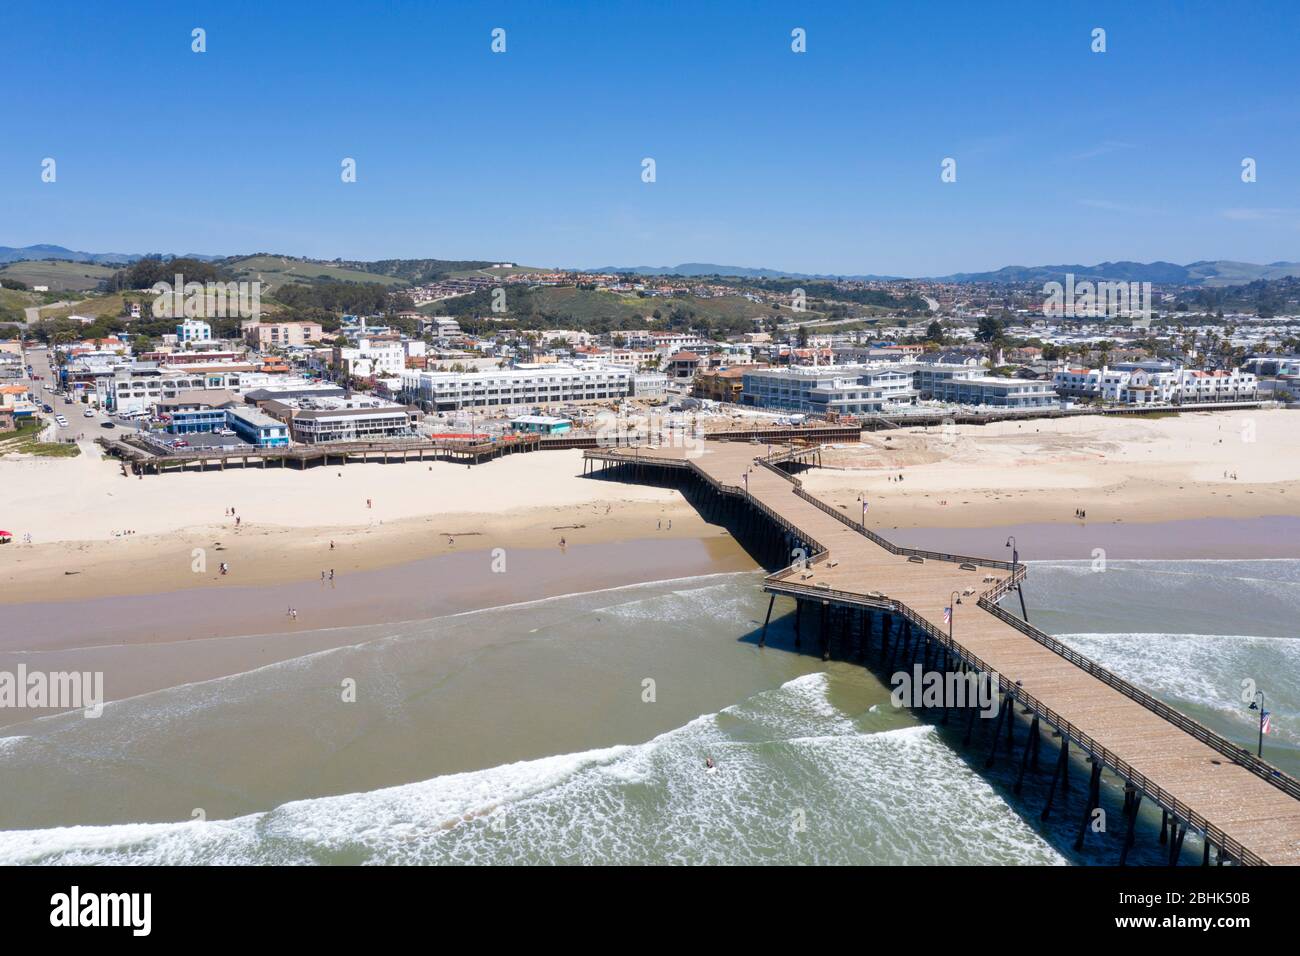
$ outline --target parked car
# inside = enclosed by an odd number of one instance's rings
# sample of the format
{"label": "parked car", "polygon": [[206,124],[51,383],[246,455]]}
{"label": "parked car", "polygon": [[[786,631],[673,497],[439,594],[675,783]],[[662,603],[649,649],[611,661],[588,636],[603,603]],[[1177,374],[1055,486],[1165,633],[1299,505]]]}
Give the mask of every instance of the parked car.
{"label": "parked car", "polygon": [[114,423],[110,421],[105,421],[101,423],[101,427],[104,428],[111,429],[116,427]]}
{"label": "parked car", "polygon": [[83,416],[87,418],[93,418],[95,413],[93,409],[88,408],[83,411]]}
{"label": "parked car", "polygon": [[54,419],[57,425],[61,427],[67,427],[68,423],[67,419],[62,415],[55,415]]}

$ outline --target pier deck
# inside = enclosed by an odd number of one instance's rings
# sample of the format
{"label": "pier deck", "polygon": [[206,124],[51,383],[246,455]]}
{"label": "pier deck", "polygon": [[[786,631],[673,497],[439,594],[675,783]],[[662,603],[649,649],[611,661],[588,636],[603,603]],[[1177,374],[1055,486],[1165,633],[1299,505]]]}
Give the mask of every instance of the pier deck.
{"label": "pier deck", "polygon": [[[645,448],[586,452],[593,466],[630,465],[633,470],[682,469],[698,476],[719,494],[737,496],[811,551],[807,567],[793,566],[766,578],[765,590],[817,605],[877,610],[901,617],[969,667],[998,675],[1003,691],[1107,769],[1119,776],[1127,788],[1152,800],[1178,823],[1201,834],[1231,860],[1253,864],[1300,864],[1300,783],[1000,608],[997,602],[1025,576],[1024,564],[898,548],[839,509],[807,493],[779,464],[816,455],[817,447],[782,450],[770,456],[766,446],[704,442],[703,449]],[[962,597],[954,607],[951,643],[943,615],[955,591]]]}

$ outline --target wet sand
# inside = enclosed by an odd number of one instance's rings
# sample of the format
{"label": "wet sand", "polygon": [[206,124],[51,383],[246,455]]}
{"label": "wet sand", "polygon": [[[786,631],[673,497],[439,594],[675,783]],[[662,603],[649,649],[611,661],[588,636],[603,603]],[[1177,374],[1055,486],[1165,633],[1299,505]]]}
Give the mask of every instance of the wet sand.
{"label": "wet sand", "polygon": [[[0,670],[12,670],[22,661],[29,669],[103,671],[106,697],[120,699],[153,690],[237,673],[358,641],[358,627],[368,627],[363,641],[385,636],[385,625],[441,617],[468,611],[647,582],[755,569],[755,563],[733,539],[726,535],[707,538],[655,538],[545,549],[475,550],[426,558],[395,567],[337,575],[333,582],[308,581],[265,586],[203,587],[152,595],[128,595],[77,601],[9,605],[0,650]],[[0,727],[40,715],[39,711],[0,710]]]}
{"label": "wet sand", "polygon": [[1108,560],[1133,559],[1256,559],[1300,558],[1300,517],[1285,515],[1245,519],[1201,518],[1155,523],[1140,523],[1088,521],[1014,524],[1001,527],[905,528],[874,528],[896,543],[914,547],[1010,560],[1011,552],[1006,546],[1009,536],[1014,536],[1021,561],[1096,559],[1095,549],[1103,549]]}

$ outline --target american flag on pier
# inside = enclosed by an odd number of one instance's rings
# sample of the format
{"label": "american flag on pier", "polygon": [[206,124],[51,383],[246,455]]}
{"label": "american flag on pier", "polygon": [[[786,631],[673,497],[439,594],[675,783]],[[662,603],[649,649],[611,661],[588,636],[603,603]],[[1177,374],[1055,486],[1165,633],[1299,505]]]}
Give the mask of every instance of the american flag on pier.
{"label": "american flag on pier", "polygon": [[952,615],[952,610],[951,606],[945,606],[943,610],[943,619],[945,624],[950,624]]}
{"label": "american flag on pier", "polygon": [[1270,733],[1271,725],[1271,713],[1264,709],[1261,714],[1261,727],[1262,733],[1266,735]]}

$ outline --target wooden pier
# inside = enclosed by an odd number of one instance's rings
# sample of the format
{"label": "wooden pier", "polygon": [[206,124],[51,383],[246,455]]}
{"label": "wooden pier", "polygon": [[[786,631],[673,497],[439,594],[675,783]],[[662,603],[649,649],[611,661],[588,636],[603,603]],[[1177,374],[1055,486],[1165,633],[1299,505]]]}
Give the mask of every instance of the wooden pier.
{"label": "wooden pier", "polygon": [[158,474],[188,471],[223,470],[229,467],[293,467],[300,470],[317,465],[342,465],[371,462],[396,463],[448,460],[473,465],[508,455],[538,450],[543,447],[538,435],[522,435],[505,439],[482,441],[437,439],[427,440],[371,442],[345,442],[287,447],[185,448],[165,449],[141,440],[98,438],[97,442],[108,453],[129,464],[135,473]]}
{"label": "wooden pier", "polygon": [[[480,464],[508,455],[534,451],[639,447],[651,441],[649,434],[636,432],[623,434],[587,434],[552,436],[523,434],[479,441],[459,439],[396,440],[377,442],[343,442],[263,448],[247,446],[232,447],[174,448],[133,435],[97,438],[96,443],[111,455],[129,465],[134,473],[154,475],[188,471],[224,470],[228,467],[291,467],[300,470],[319,465],[341,465],[370,462],[397,463],[445,460],[466,464]],[[808,426],[728,430],[708,435],[711,440],[741,442],[854,442],[860,440],[861,430],[856,426]]]}
{"label": "wooden pier", "polygon": [[[1018,617],[998,604],[1025,578],[1025,565],[1009,561],[899,547],[871,530],[858,519],[805,491],[789,470],[817,459],[818,446],[785,447],[772,452],[740,444],[705,441],[703,447],[606,449],[585,452],[583,472],[627,480],[676,481],[692,486],[704,508],[720,508],[758,543],[758,557],[770,566],[789,565],[764,579],[770,597],[763,636],[777,595],[795,600],[795,643],[801,642],[809,616],[816,612],[823,658],[837,640],[844,656],[876,654],[891,673],[923,662],[925,671],[983,675],[996,682],[1001,698],[993,731],[985,739],[989,766],[997,759],[1018,760],[1017,793],[1028,769],[1036,769],[1044,737],[1060,736],[1059,752],[1042,817],[1046,819],[1069,785],[1071,747],[1091,765],[1075,849],[1083,847],[1100,801],[1103,770],[1112,773],[1124,786],[1123,819],[1106,830],[1118,834],[1117,862],[1124,863],[1132,846],[1142,800],[1162,810],[1161,843],[1168,846],[1170,864],[1176,863],[1189,829],[1204,841],[1202,863],[1263,865],[1300,864],[1300,782],[1030,625],[1021,593]],[[965,743],[971,742],[977,710],[967,707]],[[943,616],[952,607],[951,629]]]}

